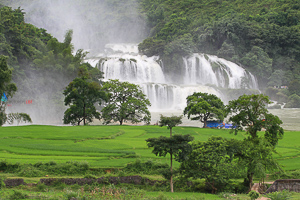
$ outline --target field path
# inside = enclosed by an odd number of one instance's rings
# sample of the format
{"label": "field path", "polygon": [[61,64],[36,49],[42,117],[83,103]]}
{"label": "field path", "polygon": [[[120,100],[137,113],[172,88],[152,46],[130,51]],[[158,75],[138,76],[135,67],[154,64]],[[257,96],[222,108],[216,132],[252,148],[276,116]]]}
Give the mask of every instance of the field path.
{"label": "field path", "polygon": [[[255,190],[256,192],[260,192],[258,191],[259,185],[259,183],[254,183],[254,184],[251,189],[251,190]],[[262,197],[258,198],[258,200],[269,200],[269,198],[265,197]],[[265,182],[265,184],[272,184],[275,182]]]}

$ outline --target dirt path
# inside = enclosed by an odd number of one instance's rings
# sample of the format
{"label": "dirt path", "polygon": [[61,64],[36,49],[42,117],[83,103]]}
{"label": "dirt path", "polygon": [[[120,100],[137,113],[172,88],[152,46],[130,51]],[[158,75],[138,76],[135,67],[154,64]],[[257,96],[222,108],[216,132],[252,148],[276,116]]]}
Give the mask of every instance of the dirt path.
{"label": "dirt path", "polygon": [[[254,184],[251,189],[252,190],[256,190],[254,191],[259,192],[259,183],[254,183]],[[258,200],[271,200],[269,198],[265,197],[259,197]],[[275,182],[265,182],[265,184],[272,184]]]}

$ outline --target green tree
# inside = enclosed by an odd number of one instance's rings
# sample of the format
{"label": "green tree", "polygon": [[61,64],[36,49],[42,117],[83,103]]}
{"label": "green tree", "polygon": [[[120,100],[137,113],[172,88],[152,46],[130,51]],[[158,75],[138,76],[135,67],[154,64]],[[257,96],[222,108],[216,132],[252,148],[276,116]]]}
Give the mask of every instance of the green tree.
{"label": "green tree", "polygon": [[[266,107],[267,104],[270,103],[268,96],[261,94],[256,95],[254,94],[250,95],[245,95],[241,96],[236,100],[230,101],[227,107],[228,113],[232,115],[229,117],[229,121],[233,122],[234,129],[233,130],[236,134],[244,129],[249,136],[246,140],[250,146],[252,145],[254,147],[244,148],[252,154],[245,159],[247,167],[247,177],[244,182],[251,188],[256,168],[250,166],[257,166],[256,164],[260,162],[258,158],[263,160],[267,156],[258,157],[253,154],[254,151],[261,141],[262,140],[266,140],[269,145],[274,149],[275,145],[279,142],[277,141],[282,138],[284,133],[282,126],[281,128],[282,121],[278,117],[273,115],[269,113]],[[258,133],[264,127],[265,131],[264,137],[259,138]],[[272,152],[268,156],[272,157]],[[245,158],[245,156],[242,157]]]}
{"label": "green tree", "polygon": [[[278,117],[271,114],[267,111],[266,105],[270,103],[268,96],[261,94],[253,94],[251,95],[244,95],[240,96],[237,100],[230,101],[227,107],[227,113],[232,114],[229,118],[229,121],[233,122],[235,134],[239,131],[245,129],[247,134],[249,134],[251,139],[255,139],[258,138],[258,132],[265,128],[265,138],[274,146],[277,144],[278,140],[282,138],[284,133],[283,129],[279,126],[283,123]],[[272,137],[268,136],[272,134]]]}
{"label": "green tree", "polygon": [[172,128],[176,126],[177,125],[182,124],[182,116],[174,116],[168,117],[161,115],[160,118],[159,125],[160,127],[165,126],[167,126],[170,131],[170,137],[172,137]]}
{"label": "green tree", "polygon": [[180,168],[181,175],[187,178],[191,177],[195,179],[203,178],[209,188],[213,193],[220,192],[229,182],[229,180],[236,171],[231,161],[233,160],[234,156],[235,148],[235,144],[239,142],[235,140],[228,140],[224,138],[220,137],[211,137],[205,142],[197,141],[192,144],[192,150],[187,157],[189,158],[181,163]]}
{"label": "green tree", "polygon": [[292,94],[292,95],[288,97],[288,101],[286,105],[283,107],[288,108],[300,108],[300,96],[299,96],[296,94]]}
{"label": "green tree", "polygon": [[[170,131],[170,139],[172,136],[172,128],[182,123],[182,116],[174,116],[168,117],[161,115],[160,119],[159,124],[160,127],[165,126],[167,126]],[[171,171],[170,184],[171,192],[173,192],[173,174],[172,176],[173,170],[173,160],[172,156],[173,156],[172,152],[168,152],[170,153],[170,173]]]}
{"label": "green tree", "polygon": [[241,60],[242,64],[243,64],[246,66],[248,66],[249,71],[253,72],[259,79],[262,82],[260,83],[266,84],[266,77],[268,77],[271,75],[272,71],[272,60],[266,52],[261,48],[257,46],[253,46],[250,52],[247,53]]}
{"label": "green tree", "polygon": [[[224,110],[225,112],[225,107],[223,103],[216,95],[212,94],[203,93],[199,92],[200,93],[194,93],[194,94],[187,97],[187,105],[185,109],[184,110],[184,115],[187,115],[188,118],[192,120],[200,120],[203,124],[204,122],[204,128],[208,126],[206,124],[208,119],[213,118],[220,119],[218,120],[223,120],[225,115]],[[190,116],[194,115],[194,117]]]}
{"label": "green tree", "polygon": [[70,124],[68,123],[80,125],[81,121],[85,125],[90,122],[92,122],[94,118],[100,119],[100,113],[96,109],[95,104],[102,100],[106,100],[106,93],[102,90],[101,86],[98,82],[90,80],[91,77],[89,75],[86,68],[79,71],[81,72],[80,77],[75,78],[66,88],[63,93],[65,97],[64,101],[66,106],[69,105],[70,107],[65,111],[63,120],[65,124]]}
{"label": "green tree", "polygon": [[103,119],[105,124],[109,124],[112,121],[119,122],[121,126],[124,121],[128,120],[133,123],[137,123],[143,121],[149,124],[151,117],[151,115],[147,107],[151,105],[145,94],[144,94],[139,86],[128,82],[121,82],[118,80],[109,80],[103,84],[103,90],[108,93],[108,100],[104,108],[101,109]]}
{"label": "green tree", "polygon": [[7,61],[7,57],[0,55],[0,98],[1,96],[0,103],[0,126],[1,126],[6,122],[7,118],[5,113],[6,105],[6,99],[3,99],[2,100],[2,95],[3,97],[4,98],[4,92],[6,97],[7,98],[9,98],[13,96],[13,95],[17,90],[17,88],[15,84],[13,83],[11,83],[12,73],[11,69],[8,68]]}
{"label": "green tree", "polygon": [[244,171],[245,176],[244,180],[244,184],[248,187],[248,191],[250,191],[253,185],[253,176],[262,180],[266,177],[267,173],[283,172],[279,165],[273,157],[273,155],[275,152],[274,146],[273,146],[264,138],[258,138],[250,140],[247,138],[242,141],[238,151],[235,152],[234,155],[237,160],[238,165],[239,169]]}
{"label": "green tree", "polygon": [[171,192],[173,192],[173,176],[172,161],[172,157],[174,154],[174,159],[179,162],[181,162],[185,160],[191,150],[191,145],[188,143],[190,142],[194,139],[192,136],[188,135],[175,135],[171,137],[160,136],[159,138],[150,138],[146,140],[148,147],[153,147],[152,153],[156,155],[165,157],[168,154],[170,154],[170,160],[171,162],[170,175],[167,177],[170,178],[170,184]]}
{"label": "green tree", "polygon": [[295,94],[299,96],[300,96],[300,81],[296,79],[292,81],[289,83],[288,89],[291,94]]}

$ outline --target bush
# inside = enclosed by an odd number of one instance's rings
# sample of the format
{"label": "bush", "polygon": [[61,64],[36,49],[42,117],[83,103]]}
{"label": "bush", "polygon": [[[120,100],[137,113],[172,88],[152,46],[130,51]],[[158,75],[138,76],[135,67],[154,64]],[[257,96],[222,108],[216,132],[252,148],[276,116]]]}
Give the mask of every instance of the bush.
{"label": "bush", "polygon": [[4,182],[4,178],[2,177],[0,177],[0,189],[2,189],[6,187],[5,183]]}
{"label": "bush", "polygon": [[92,179],[97,179],[97,177],[95,175],[91,174],[87,174],[83,177],[85,178]]}
{"label": "bush", "polygon": [[169,169],[169,168],[168,164],[164,164],[156,162],[154,162],[151,160],[149,160],[143,163],[140,159],[138,159],[134,162],[129,164],[128,163],[124,169],[123,167],[123,171],[126,172],[142,173],[149,174],[160,174],[160,170]]}
{"label": "bush", "polygon": [[258,198],[259,197],[259,193],[253,190],[249,192],[248,195],[251,199],[252,200],[254,200]]}
{"label": "bush", "polygon": [[20,199],[24,199],[28,198],[28,195],[21,193],[23,192],[13,190],[13,195],[12,193],[9,197],[9,199],[13,200]]}
{"label": "bush", "polygon": [[78,193],[71,190],[66,190],[64,196],[65,196],[67,200],[76,199],[77,199],[78,195],[79,197]]}
{"label": "bush", "polygon": [[43,172],[39,170],[32,166],[28,166],[26,167],[22,167],[19,173],[18,174],[19,176],[24,177],[39,177],[45,175],[42,173]]}
{"label": "bush", "polygon": [[286,200],[291,199],[291,195],[289,191],[285,190],[284,190],[280,192],[275,192],[267,194],[267,197],[271,199],[272,200]]}
{"label": "bush", "polygon": [[46,191],[47,186],[45,184],[41,183],[39,183],[38,185],[37,183],[36,189],[37,187],[37,191],[44,192]]}

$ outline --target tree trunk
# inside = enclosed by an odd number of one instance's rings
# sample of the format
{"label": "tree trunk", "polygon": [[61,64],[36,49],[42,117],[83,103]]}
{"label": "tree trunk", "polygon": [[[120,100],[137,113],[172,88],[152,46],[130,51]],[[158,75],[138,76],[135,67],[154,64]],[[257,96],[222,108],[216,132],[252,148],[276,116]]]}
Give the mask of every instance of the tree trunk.
{"label": "tree trunk", "polygon": [[119,121],[121,126],[123,123],[123,119]]}
{"label": "tree trunk", "polygon": [[[172,194],[174,192],[173,187],[173,176],[172,172],[173,174],[172,163],[172,153],[170,153],[170,170],[171,174],[170,181],[170,187]],[[172,136],[172,126],[170,129],[170,139]]]}
{"label": "tree trunk", "polygon": [[172,163],[172,153],[170,153],[170,159],[171,165],[170,169],[171,173],[170,182],[170,187],[172,194],[174,192],[173,187],[173,176],[172,172],[173,174]]}
{"label": "tree trunk", "polygon": [[85,126],[86,124],[86,120],[85,122],[86,118],[86,107],[84,103],[84,109],[83,107],[84,111],[83,116],[83,122]]}
{"label": "tree trunk", "polygon": [[248,190],[250,193],[253,183],[253,177],[254,173],[249,171],[247,171],[247,177],[244,181],[246,187],[247,185],[249,188],[249,190]]}

